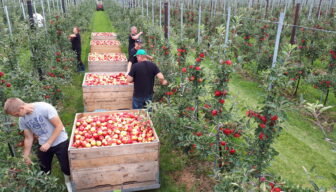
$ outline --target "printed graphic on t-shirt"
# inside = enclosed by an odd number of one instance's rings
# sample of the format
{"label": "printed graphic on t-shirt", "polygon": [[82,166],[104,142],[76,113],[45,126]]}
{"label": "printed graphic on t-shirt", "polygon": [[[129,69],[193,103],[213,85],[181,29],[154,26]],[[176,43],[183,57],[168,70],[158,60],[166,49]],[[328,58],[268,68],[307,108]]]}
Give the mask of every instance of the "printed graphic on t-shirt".
{"label": "printed graphic on t-shirt", "polygon": [[25,123],[25,126],[31,130],[37,135],[40,136],[44,134],[46,134],[49,132],[46,129],[47,125],[44,118],[41,116],[37,116],[39,117],[36,117],[32,119]]}

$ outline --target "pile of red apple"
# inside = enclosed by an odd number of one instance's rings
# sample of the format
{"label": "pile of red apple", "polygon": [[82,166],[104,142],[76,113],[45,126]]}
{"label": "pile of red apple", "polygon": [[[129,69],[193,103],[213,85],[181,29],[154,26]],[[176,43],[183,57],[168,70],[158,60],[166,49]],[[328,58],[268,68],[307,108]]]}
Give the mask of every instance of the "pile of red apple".
{"label": "pile of red apple", "polygon": [[95,32],[97,33],[92,33],[93,38],[94,37],[99,36],[109,36],[107,37],[113,36],[117,36],[116,33],[104,32]]}
{"label": "pile of red apple", "polygon": [[131,84],[127,82],[127,76],[123,73],[112,74],[106,73],[87,73],[85,77],[84,84],[85,86],[89,86],[106,85],[128,85]]}
{"label": "pile of red apple", "polygon": [[126,54],[120,53],[90,53],[88,57],[88,60],[91,61],[127,61],[127,59],[125,55]]}
{"label": "pile of red apple", "polygon": [[96,46],[102,45],[113,46],[120,46],[120,41],[116,40],[91,40],[90,45],[93,46],[91,45]]}
{"label": "pile of red apple", "polygon": [[75,124],[76,126],[73,140],[72,147],[79,148],[86,148],[106,146],[110,146],[126,144],[143,143],[151,142],[155,140],[154,130],[151,126],[150,120],[141,115],[130,112],[121,112],[116,114],[97,116],[89,116],[78,119]]}

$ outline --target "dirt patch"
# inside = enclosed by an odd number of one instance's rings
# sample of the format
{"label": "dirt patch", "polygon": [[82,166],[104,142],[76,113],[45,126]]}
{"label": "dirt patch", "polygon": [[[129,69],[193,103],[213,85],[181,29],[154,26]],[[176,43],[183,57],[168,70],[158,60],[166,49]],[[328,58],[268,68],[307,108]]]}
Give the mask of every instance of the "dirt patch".
{"label": "dirt patch", "polygon": [[217,182],[212,178],[210,177],[208,171],[213,169],[212,168],[212,164],[208,162],[203,162],[199,163],[193,163],[187,167],[180,171],[175,172],[172,174],[172,178],[178,183],[185,186],[187,192],[209,192],[213,191],[214,186]]}

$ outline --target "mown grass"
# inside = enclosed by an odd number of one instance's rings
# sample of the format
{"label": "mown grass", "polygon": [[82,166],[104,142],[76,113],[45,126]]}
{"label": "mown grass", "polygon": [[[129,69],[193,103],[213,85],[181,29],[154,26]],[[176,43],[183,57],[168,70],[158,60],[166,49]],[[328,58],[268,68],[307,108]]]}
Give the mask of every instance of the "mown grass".
{"label": "mown grass", "polygon": [[[311,186],[309,179],[311,179],[320,186],[327,187],[332,187],[336,183],[331,174],[336,172],[336,156],[331,146],[328,142],[324,141],[322,132],[305,118],[295,106],[288,109],[286,113],[289,118],[285,120],[284,129],[280,136],[273,145],[279,154],[272,162],[272,163],[268,170],[272,173],[279,176],[294,183],[303,185],[307,187]],[[239,108],[244,109],[247,107],[256,108],[263,100],[265,92],[259,86],[256,82],[245,80],[238,75],[234,75],[230,82],[230,91],[235,98],[235,99],[239,101],[238,106]],[[314,168],[310,178],[308,177],[303,168],[304,167],[308,170]]]}

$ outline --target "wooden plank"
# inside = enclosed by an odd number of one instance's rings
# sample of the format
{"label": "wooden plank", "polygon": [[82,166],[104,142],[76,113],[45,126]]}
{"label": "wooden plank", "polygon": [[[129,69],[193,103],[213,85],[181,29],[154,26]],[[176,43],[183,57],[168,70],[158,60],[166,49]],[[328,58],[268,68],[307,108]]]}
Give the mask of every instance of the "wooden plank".
{"label": "wooden plank", "polygon": [[152,189],[156,189],[160,187],[160,184],[156,181],[147,181],[145,182],[140,182],[127,184],[119,185],[103,185],[96,187],[87,188],[79,190],[76,191],[81,192],[104,192],[116,190],[129,191],[137,191],[147,189],[145,190]]}
{"label": "wooden plank", "polygon": [[128,61],[88,61],[88,64],[91,65],[102,65],[106,64],[111,65],[127,65],[128,63]]}
{"label": "wooden plank", "polygon": [[117,34],[112,32],[111,33],[101,32],[95,32],[91,33],[91,40],[117,40]]}
{"label": "wooden plank", "polygon": [[76,171],[72,171],[72,176],[73,182],[75,182],[78,189],[84,189],[88,187],[93,187],[103,185],[120,185],[129,182],[135,183],[139,182],[150,181],[156,181],[156,178],[159,171],[159,165],[158,161],[154,162],[148,162],[133,164],[125,164],[109,165],[109,166],[93,168]]}
{"label": "wooden plank", "polygon": [[121,91],[123,92],[91,92],[83,93],[83,99],[85,99],[87,101],[92,100],[90,101],[97,100],[107,100],[105,101],[112,100],[127,100],[132,99],[133,92],[125,91]]}
{"label": "wooden plank", "polygon": [[85,105],[86,109],[86,111],[91,112],[102,109],[107,110],[113,110],[128,109],[132,109],[132,104],[131,102],[115,104],[110,104],[110,102],[106,103],[108,104],[101,102],[103,103],[96,103],[92,104],[88,103],[89,104]]}
{"label": "wooden plank", "polygon": [[83,86],[83,93],[99,92],[103,93],[104,92],[122,92],[120,91],[129,92],[133,92],[134,88],[134,85],[132,84],[128,85],[107,85],[89,86]]}
{"label": "wooden plank", "polygon": [[156,137],[156,140],[152,142],[148,143],[143,143],[129,144],[114,146],[108,146],[96,148],[81,148],[79,149],[75,148],[71,148],[70,151],[69,158],[72,159],[79,159],[77,160],[85,159],[102,158],[107,157],[111,157],[125,155],[134,154],[149,153],[153,152],[158,151],[159,147],[158,139]]}
{"label": "wooden plank", "polygon": [[103,53],[120,53],[122,52],[120,47],[106,46],[91,46],[90,52]]}
{"label": "wooden plank", "polygon": [[[142,114],[146,116],[147,118],[146,114],[147,112],[145,110],[141,109],[135,109],[133,110],[120,110],[116,111],[118,110],[103,112],[92,112],[86,113],[88,112],[84,113],[76,113],[75,117],[75,121],[76,120],[80,118],[91,116],[98,116],[105,115],[109,115],[117,113],[126,112],[130,112],[138,114]],[[75,126],[75,123],[74,124]]]}
{"label": "wooden plank", "polygon": [[74,171],[87,168],[98,167],[103,167],[107,165],[117,164],[136,163],[147,162],[151,162],[158,161],[158,159],[159,155],[157,149],[156,151],[140,153],[121,155],[117,155],[102,158],[100,157],[91,158],[83,159],[77,159],[75,155],[71,157],[73,158],[73,160],[71,165],[72,169],[72,171]]}
{"label": "wooden plank", "polygon": [[110,61],[101,62],[90,61],[92,62],[88,62],[89,73],[90,72],[115,72],[119,71],[126,72],[127,68],[127,61],[110,62]]}

